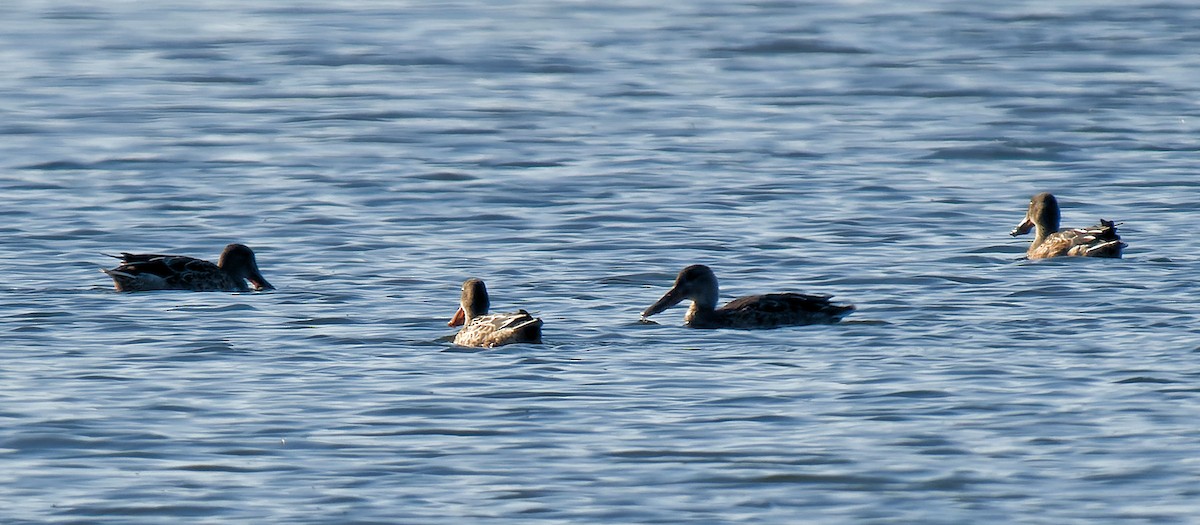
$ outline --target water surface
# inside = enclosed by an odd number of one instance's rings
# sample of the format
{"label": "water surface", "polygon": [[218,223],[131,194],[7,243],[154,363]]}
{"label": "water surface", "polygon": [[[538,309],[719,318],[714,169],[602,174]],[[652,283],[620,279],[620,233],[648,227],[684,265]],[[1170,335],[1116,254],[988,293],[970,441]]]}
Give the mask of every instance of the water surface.
{"label": "water surface", "polygon": [[[1199,366],[1194,229],[1200,88],[1200,9],[1186,2],[887,2],[484,3],[231,2],[85,3],[28,1],[0,5],[0,263],[0,308],[5,343],[0,353],[0,493],[4,523],[427,523],[431,521],[540,523],[1192,523],[1200,516]],[[723,297],[784,290],[834,294],[859,310],[839,325],[753,331],[684,329],[680,307],[639,325],[637,314],[666,290],[680,267],[708,263],[721,279]],[[251,245],[275,293],[115,293],[99,268],[114,264],[102,252],[170,252],[212,258],[230,241]],[[1129,246],[1124,260],[1021,260],[1027,241],[1006,236],[1040,190],[1059,194],[1066,226],[1116,219]],[[461,281],[472,276],[486,279],[496,310],[525,308],[545,319],[545,343],[484,350],[456,348],[446,340]]]}

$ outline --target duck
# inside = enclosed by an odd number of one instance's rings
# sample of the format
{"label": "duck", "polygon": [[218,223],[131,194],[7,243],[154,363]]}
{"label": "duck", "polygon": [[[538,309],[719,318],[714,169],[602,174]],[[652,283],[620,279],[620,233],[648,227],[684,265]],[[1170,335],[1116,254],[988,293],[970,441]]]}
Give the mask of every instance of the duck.
{"label": "duck", "polygon": [[1098,225],[1086,228],[1060,228],[1060,210],[1057,199],[1051,193],[1043,192],[1032,197],[1025,217],[1009,234],[1013,236],[1024,235],[1036,227],[1036,234],[1026,253],[1028,259],[1039,259],[1066,256],[1121,258],[1123,249],[1128,245],[1122,241],[1116,230],[1117,224],[1112,221],[1101,219]]}
{"label": "duck", "polygon": [[707,265],[695,264],[686,267],[680,271],[671,289],[657,301],[641,313],[642,321],[687,299],[693,301],[684,318],[686,327],[705,329],[725,328],[746,329],[767,329],[787,326],[836,323],[856,309],[854,305],[838,305],[831,302],[831,295],[813,295],[797,293],[777,293],[739,297],[718,308],[719,286],[714,272]]}
{"label": "duck", "polygon": [[256,291],[275,290],[273,286],[263,277],[257,265],[254,252],[244,244],[228,244],[221,254],[217,264],[190,256],[150,254],[135,254],[123,252],[118,256],[108,255],[121,261],[117,268],[100,270],[113,279],[117,292],[130,292],[156,290],[221,291],[237,292]]}
{"label": "duck", "polygon": [[459,326],[463,327],[454,336],[453,342],[461,346],[490,348],[513,343],[541,343],[543,320],[536,318],[523,309],[513,313],[489,314],[490,301],[485,282],[476,278],[466,279],[462,286],[460,306],[447,325],[452,327]]}

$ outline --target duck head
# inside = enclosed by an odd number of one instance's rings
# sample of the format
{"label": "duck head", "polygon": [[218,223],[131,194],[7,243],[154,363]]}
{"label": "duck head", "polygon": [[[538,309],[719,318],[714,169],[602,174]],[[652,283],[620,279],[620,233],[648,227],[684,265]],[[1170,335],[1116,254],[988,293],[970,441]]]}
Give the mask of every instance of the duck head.
{"label": "duck head", "polygon": [[715,308],[718,298],[718,281],[710,267],[698,264],[689,266],[680,271],[671,289],[656,302],[642,312],[641,316],[645,318],[663,311],[687,299],[693,300],[694,308],[710,310]]}
{"label": "duck head", "polygon": [[1041,238],[1058,230],[1060,223],[1060,210],[1056,199],[1052,194],[1044,192],[1033,196],[1029,205],[1025,219],[1010,232],[1010,236],[1019,236],[1027,233],[1036,226],[1037,230],[1037,237]]}
{"label": "duck head", "polygon": [[483,281],[476,278],[470,278],[463,283],[460,303],[460,307],[449,322],[447,326],[460,326],[474,318],[488,313],[490,304],[487,290]]}
{"label": "duck head", "polygon": [[250,248],[242,244],[228,244],[220,256],[217,265],[235,278],[247,280],[257,291],[271,290],[275,289],[262,275],[256,264],[255,254]]}

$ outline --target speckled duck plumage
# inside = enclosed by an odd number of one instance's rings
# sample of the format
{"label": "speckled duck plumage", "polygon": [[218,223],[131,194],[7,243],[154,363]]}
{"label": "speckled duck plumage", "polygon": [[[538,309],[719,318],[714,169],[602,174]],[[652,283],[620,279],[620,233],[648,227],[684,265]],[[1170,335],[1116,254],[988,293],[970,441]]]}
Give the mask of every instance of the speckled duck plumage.
{"label": "speckled duck plumage", "polygon": [[685,316],[685,325],[694,328],[718,328],[765,329],[785,326],[836,323],[856,309],[853,305],[837,305],[830,302],[831,296],[794,293],[781,293],[745,296],[733,300],[717,309],[719,290],[717,278],[710,268],[704,265],[691,265],[680,271],[672,288],[655,303],[642,312],[643,319],[663,311],[687,299],[693,302]]}
{"label": "speckled duck plumage", "polygon": [[122,262],[115,268],[101,270],[113,279],[116,290],[122,292],[158,290],[223,291],[274,290],[273,286],[265,280],[257,266],[255,256],[251,249],[241,244],[229,244],[224,249],[217,264],[208,261],[186,256],[171,255],[122,253],[116,257]]}
{"label": "speckled duck plumage", "polygon": [[476,347],[493,347],[514,343],[541,343],[542,320],[534,317],[524,310],[511,313],[489,314],[490,301],[486,287],[482,280],[473,278],[463,282],[460,307],[448,324],[452,326],[463,326],[454,337],[454,343],[461,346]]}
{"label": "speckled duck plumage", "polygon": [[1025,217],[1019,225],[1009,233],[1013,236],[1023,235],[1036,228],[1035,237],[1027,250],[1027,256],[1030,260],[1063,256],[1077,256],[1115,258],[1122,258],[1122,250],[1128,245],[1120,240],[1115,222],[1101,219],[1098,225],[1087,228],[1060,228],[1060,209],[1056,198],[1051,193],[1041,193],[1032,197]]}

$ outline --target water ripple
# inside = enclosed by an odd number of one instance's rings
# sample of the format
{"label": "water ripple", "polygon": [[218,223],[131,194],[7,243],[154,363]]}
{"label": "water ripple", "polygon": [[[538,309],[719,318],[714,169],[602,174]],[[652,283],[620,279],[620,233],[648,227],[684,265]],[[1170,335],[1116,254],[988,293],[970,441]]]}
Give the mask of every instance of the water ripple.
{"label": "water ripple", "polygon": [[[4,523],[82,522],[425,523],[435,520],[570,523],[832,523],[1191,522],[1195,518],[1197,358],[1195,223],[1195,70],[1200,9],[1175,1],[1115,5],[987,3],[967,9],[943,3],[686,2],[361,4],[338,1],[283,8],[208,1],[39,7],[5,3],[3,173],[0,385]],[[680,268],[695,262],[717,269],[723,297],[784,291],[832,294],[859,309],[841,324],[758,331],[684,329],[684,305],[641,323],[639,312],[668,289]],[[274,293],[116,293],[100,270],[119,251],[173,252],[215,258],[230,241],[253,246]],[[1057,192],[1068,227],[1116,217],[1130,246],[1124,260],[1022,260],[1029,239],[1008,237],[1033,193]],[[545,344],[483,349],[454,347],[448,322],[467,276],[486,279],[496,311],[525,308],[545,319]]]}

